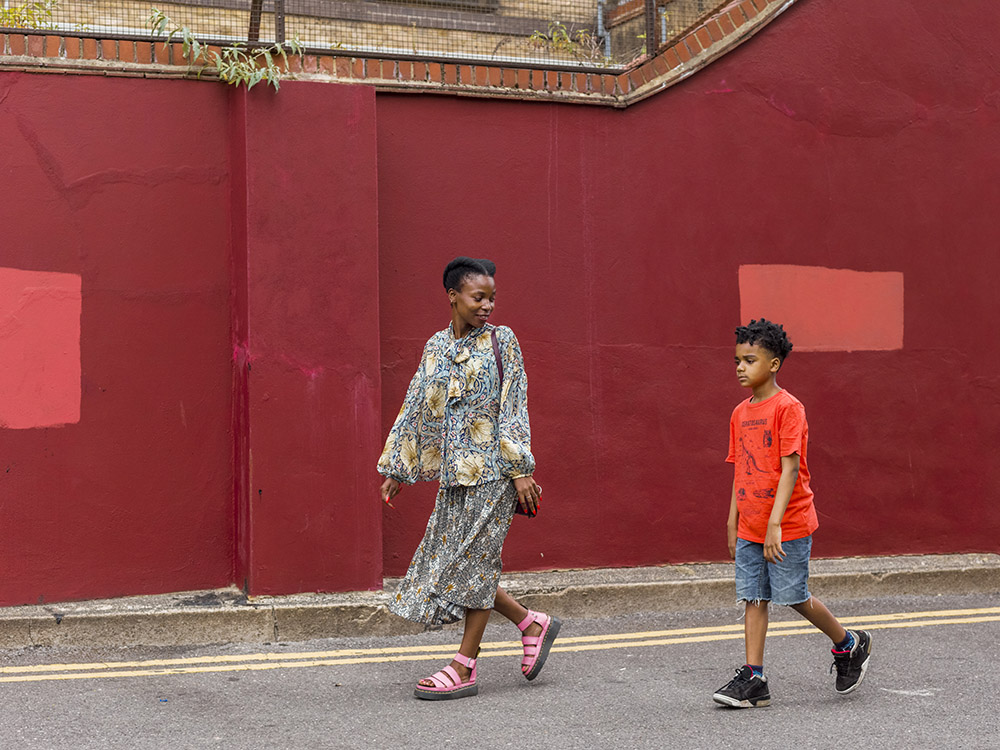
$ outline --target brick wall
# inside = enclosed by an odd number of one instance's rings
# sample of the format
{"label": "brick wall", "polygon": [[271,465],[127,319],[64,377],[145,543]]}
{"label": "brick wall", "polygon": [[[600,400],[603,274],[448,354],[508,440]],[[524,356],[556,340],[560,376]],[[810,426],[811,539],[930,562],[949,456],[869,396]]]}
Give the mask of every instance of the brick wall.
{"label": "brick wall", "polygon": [[[658,49],[654,55],[634,60],[628,67],[599,71],[584,67],[566,68],[554,66],[470,61],[466,64],[390,54],[369,58],[354,57],[340,52],[313,50],[303,58],[291,57],[286,70],[291,79],[374,85],[380,90],[405,91],[555,101],[625,107],[678,83],[750,38],[789,7],[794,0],[744,0],[709,17],[666,48]],[[214,70],[190,66],[179,45],[103,37],[82,33],[9,33],[0,34],[0,67],[39,72],[71,72],[122,76],[214,78]]]}
{"label": "brick wall", "polygon": [[[533,32],[548,32],[550,23],[562,23],[571,33],[582,29],[594,35],[597,23],[597,0],[501,0],[497,6],[477,11],[468,6],[444,7],[438,4],[359,2],[348,0],[301,0],[290,5],[285,25],[287,38],[297,37],[304,45],[321,49],[338,49],[363,54],[413,54],[428,57],[540,60],[550,59],[567,63],[586,61],[606,67],[630,63],[646,45],[645,0],[609,1],[605,6],[606,24],[612,34],[611,57],[604,60],[605,47],[597,51],[543,48],[528,42]],[[136,37],[148,34],[151,4],[127,0],[63,1],[52,10],[53,29]],[[224,41],[246,39],[249,23],[248,0],[223,0],[210,6],[176,0],[154,4],[180,26],[188,26],[199,38]],[[691,28],[721,3],[717,0],[658,0],[655,37],[648,46],[663,45],[662,27],[670,40]],[[266,11],[261,18],[261,39],[274,40],[275,14]],[[660,11],[667,11],[666,24],[660,23]]]}

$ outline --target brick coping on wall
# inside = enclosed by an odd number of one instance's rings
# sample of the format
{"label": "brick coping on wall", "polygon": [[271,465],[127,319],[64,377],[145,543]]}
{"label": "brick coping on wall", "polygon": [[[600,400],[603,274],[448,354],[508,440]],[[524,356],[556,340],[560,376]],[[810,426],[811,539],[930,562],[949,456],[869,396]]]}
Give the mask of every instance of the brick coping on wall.
{"label": "brick coping on wall", "polygon": [[[371,85],[379,90],[602,105],[624,108],[672,86],[746,41],[797,0],[735,0],[651,59],[641,61],[619,73],[587,72],[436,61],[356,58],[334,54],[309,54],[288,58],[288,79]],[[0,34],[0,70],[156,78],[187,78],[218,79],[212,68],[191,67],[183,57],[181,44],[87,37],[38,32]]]}

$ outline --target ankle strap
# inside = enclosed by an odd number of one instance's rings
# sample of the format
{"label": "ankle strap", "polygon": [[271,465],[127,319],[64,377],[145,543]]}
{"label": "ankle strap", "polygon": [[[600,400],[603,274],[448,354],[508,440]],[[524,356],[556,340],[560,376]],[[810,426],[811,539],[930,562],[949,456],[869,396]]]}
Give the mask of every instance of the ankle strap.
{"label": "ankle strap", "polygon": [[454,658],[454,660],[466,667],[470,669],[474,669],[477,659],[474,657],[467,657],[461,654],[462,653],[457,653]]}
{"label": "ankle strap", "polygon": [[525,618],[517,625],[518,629],[522,632],[534,622],[535,622],[539,615],[540,614],[529,609]]}

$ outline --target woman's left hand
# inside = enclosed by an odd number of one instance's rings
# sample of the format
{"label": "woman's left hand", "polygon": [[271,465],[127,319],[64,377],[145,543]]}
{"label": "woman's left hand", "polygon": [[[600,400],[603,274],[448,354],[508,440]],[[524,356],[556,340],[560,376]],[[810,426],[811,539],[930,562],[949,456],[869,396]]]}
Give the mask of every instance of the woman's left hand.
{"label": "woman's left hand", "polygon": [[517,478],[513,480],[514,486],[517,492],[518,497],[518,501],[523,511],[532,516],[536,515],[538,511],[538,505],[541,493],[541,488],[531,476]]}

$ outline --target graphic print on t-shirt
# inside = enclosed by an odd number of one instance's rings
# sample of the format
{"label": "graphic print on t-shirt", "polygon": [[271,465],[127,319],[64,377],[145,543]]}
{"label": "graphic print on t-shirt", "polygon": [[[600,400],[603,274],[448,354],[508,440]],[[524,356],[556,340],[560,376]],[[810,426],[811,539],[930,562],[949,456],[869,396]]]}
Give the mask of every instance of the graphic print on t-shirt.
{"label": "graphic print on t-shirt", "polygon": [[746,444],[746,436],[740,436],[741,450],[741,457],[743,460],[743,468],[744,472],[747,476],[751,476],[755,473],[766,473],[766,471],[759,466],[753,454]]}

